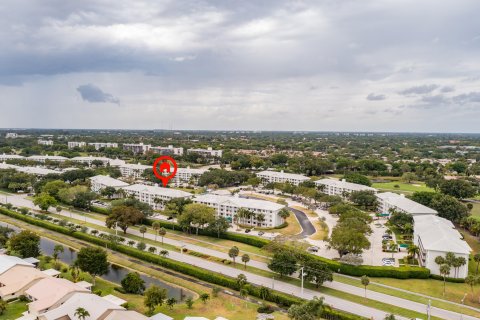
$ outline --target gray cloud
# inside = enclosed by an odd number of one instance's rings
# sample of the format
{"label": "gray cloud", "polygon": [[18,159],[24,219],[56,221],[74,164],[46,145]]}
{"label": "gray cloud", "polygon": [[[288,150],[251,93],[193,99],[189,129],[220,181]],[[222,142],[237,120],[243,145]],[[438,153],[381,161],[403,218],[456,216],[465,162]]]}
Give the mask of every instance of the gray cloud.
{"label": "gray cloud", "polygon": [[120,103],[119,99],[110,94],[103,91],[98,87],[92,84],[87,84],[83,85],[80,85],[77,89],[81,96],[83,100],[92,103],[111,103],[118,104]]}
{"label": "gray cloud", "polygon": [[443,93],[448,93],[453,92],[455,91],[455,87],[453,86],[444,86],[439,90]]}
{"label": "gray cloud", "polygon": [[386,95],[382,94],[378,94],[370,93],[366,98],[367,100],[374,101],[379,101],[384,100],[386,99]]}
{"label": "gray cloud", "polygon": [[438,88],[439,88],[439,86],[435,84],[431,84],[429,85],[423,85],[410,87],[399,92],[399,94],[404,95],[414,95],[427,94],[432,92]]}
{"label": "gray cloud", "polygon": [[462,94],[452,97],[452,101],[455,103],[463,104],[470,103],[479,103],[480,101],[480,92],[469,92],[471,93]]}

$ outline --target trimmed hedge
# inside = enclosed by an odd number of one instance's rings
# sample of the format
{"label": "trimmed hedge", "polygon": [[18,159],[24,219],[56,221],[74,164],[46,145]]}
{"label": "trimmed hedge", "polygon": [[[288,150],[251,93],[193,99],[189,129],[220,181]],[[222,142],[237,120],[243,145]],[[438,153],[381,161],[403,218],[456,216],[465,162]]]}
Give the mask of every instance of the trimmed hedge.
{"label": "trimmed hedge", "polygon": [[93,212],[105,215],[108,215],[109,213],[108,209],[95,206],[91,206],[90,209]]}
{"label": "trimmed hedge", "polygon": [[[445,281],[447,282],[458,283],[465,283],[465,279],[463,278],[454,278],[446,277]],[[444,281],[443,276],[432,274],[430,276],[432,279]]]}
{"label": "trimmed hedge", "polygon": [[[111,249],[135,258],[158,265],[163,267],[198,279],[203,281],[236,290],[241,290],[236,279],[216,273],[185,263],[166,258],[160,256],[123,245],[115,244],[88,234],[76,231],[41,220],[6,209],[0,207],[0,213],[28,223],[34,225],[60,233],[104,247],[108,247]],[[266,299],[281,306],[288,307],[294,304],[300,304],[305,300],[286,294],[277,291],[273,291]],[[334,310],[325,309],[324,314],[332,319],[345,320],[356,320],[364,318]],[[261,298],[260,287],[249,285],[244,287],[248,290],[249,295]]]}

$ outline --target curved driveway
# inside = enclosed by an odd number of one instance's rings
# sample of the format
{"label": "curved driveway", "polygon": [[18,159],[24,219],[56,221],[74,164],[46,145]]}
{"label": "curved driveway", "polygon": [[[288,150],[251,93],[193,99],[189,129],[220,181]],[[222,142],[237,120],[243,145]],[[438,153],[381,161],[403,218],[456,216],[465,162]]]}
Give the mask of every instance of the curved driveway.
{"label": "curved driveway", "polygon": [[[306,214],[300,210],[289,207],[288,209],[295,215],[302,228],[302,232],[296,235],[297,237],[302,238],[306,238],[314,234],[316,231],[315,227],[313,225]],[[245,198],[250,198],[259,200],[263,200],[265,201],[266,200],[261,198],[253,195],[239,195],[240,197]]]}

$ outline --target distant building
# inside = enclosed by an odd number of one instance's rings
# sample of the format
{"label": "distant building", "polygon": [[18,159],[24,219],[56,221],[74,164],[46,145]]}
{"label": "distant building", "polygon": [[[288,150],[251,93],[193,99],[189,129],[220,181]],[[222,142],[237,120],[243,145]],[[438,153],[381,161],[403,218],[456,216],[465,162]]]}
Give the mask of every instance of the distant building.
{"label": "distant building", "polygon": [[2,153],[4,154],[0,154],[0,161],[15,160],[21,160],[26,158],[20,155],[12,154],[8,154]]}
{"label": "distant building", "polygon": [[306,181],[310,181],[310,178],[300,174],[285,173],[282,169],[280,172],[276,171],[270,171],[266,170],[268,171],[263,171],[255,174],[260,178],[264,184],[271,183],[289,183],[293,185],[298,185],[302,182]]}
{"label": "distant building", "polygon": [[436,256],[445,257],[448,251],[454,253],[457,258],[462,257],[466,259],[466,264],[458,268],[455,274],[455,268],[451,268],[451,271],[448,277],[455,278],[465,278],[468,274],[468,269],[469,255],[472,250],[468,244],[464,241],[462,236],[455,228],[452,222],[446,219],[433,215],[420,215],[414,217],[414,244],[419,247],[419,261],[420,265],[429,269],[432,274],[440,275],[439,266],[435,261]]}
{"label": "distant building", "polygon": [[180,186],[186,184],[191,184],[196,185],[198,182],[200,176],[207,171],[209,170],[205,169],[197,169],[188,167],[186,168],[178,168],[175,177],[169,182],[176,186]]}
{"label": "distant building", "polygon": [[8,139],[14,139],[18,137],[18,134],[16,133],[6,133],[5,138]]}
{"label": "distant building", "polygon": [[172,199],[177,198],[190,198],[194,196],[190,193],[188,193],[180,190],[155,186],[151,186],[140,184],[136,184],[122,188],[127,194],[132,195],[137,199],[142,202],[149,204],[154,210],[159,210],[164,208],[164,203]]}
{"label": "distant building", "polygon": [[184,149],[181,147],[176,148],[171,145],[170,145],[166,147],[157,146],[155,147],[150,147],[150,151],[156,154],[165,155],[175,155],[182,156],[184,152]]}
{"label": "distant building", "polygon": [[151,146],[152,145],[146,145],[142,143],[137,143],[139,144],[123,144],[123,150],[130,151],[134,153],[135,154],[144,154],[148,152],[150,150]]}
{"label": "distant building", "polygon": [[82,148],[86,147],[86,142],[68,142],[67,145],[68,143],[68,148],[71,149],[76,148],[74,147]]}
{"label": "distant building", "polygon": [[132,177],[136,179],[142,178],[142,176],[145,170],[149,169],[153,169],[152,166],[143,165],[139,163],[140,164],[124,164],[119,166],[119,169],[123,177]]}
{"label": "distant building", "polygon": [[8,164],[4,163],[0,163],[0,169],[12,169],[21,172],[38,176],[44,176],[50,174],[60,174],[65,171],[59,170],[53,170],[46,168],[38,167],[20,166]]}
{"label": "distant building", "polygon": [[419,215],[436,215],[439,213],[437,211],[414,201],[407,198],[402,194],[398,194],[390,192],[386,192],[377,194],[378,206],[378,210],[380,213],[387,214],[392,210],[393,210],[410,214],[414,216]]}
{"label": "distant building", "polygon": [[[215,208],[217,215],[226,218],[228,221],[233,222],[238,211],[241,208],[247,209],[255,214],[251,218],[239,220],[238,223],[248,225],[268,228],[272,228],[281,225],[285,221],[278,215],[279,211],[285,206],[269,201],[254,199],[249,199],[237,197],[211,194],[197,196],[192,200],[196,203],[204,204],[210,207]],[[259,214],[263,214],[264,221],[259,221],[257,218]]]}
{"label": "distant building", "polygon": [[37,142],[40,145],[50,146],[53,145],[53,140],[46,140],[38,139]]}
{"label": "distant building", "polygon": [[[89,177],[91,185],[91,190],[97,193],[99,193],[104,189],[107,187],[112,187],[117,190],[121,188],[129,186],[129,184],[117,179],[115,179],[109,176],[102,175],[98,175],[90,178]],[[118,197],[120,195],[116,194],[118,195],[114,195],[114,197]]]}
{"label": "distant building", "polygon": [[350,194],[355,191],[371,191],[375,193],[378,191],[374,188],[363,185],[348,182],[344,179],[340,180],[330,179],[322,179],[315,181],[315,185],[320,188],[322,188],[322,192],[328,195],[334,195],[346,198]]}
{"label": "distant building", "polygon": [[187,153],[194,153],[199,155],[203,157],[209,157],[218,158],[222,157],[223,151],[224,150],[213,150],[211,146],[206,149],[197,148],[187,149]]}
{"label": "distant building", "polygon": [[90,166],[91,166],[93,161],[101,161],[103,166],[105,166],[110,163],[111,159],[104,157],[96,157],[89,155],[91,156],[85,156],[75,157],[69,160],[79,163],[84,163],[89,165]]}
{"label": "distant building", "polygon": [[92,143],[88,143],[88,146],[94,146],[95,150],[98,150],[102,148],[118,148],[118,143],[115,143],[96,142]]}
{"label": "distant building", "polygon": [[47,161],[63,162],[70,159],[60,156],[38,155],[34,155],[29,157],[28,156],[27,160],[30,160],[43,163]]}

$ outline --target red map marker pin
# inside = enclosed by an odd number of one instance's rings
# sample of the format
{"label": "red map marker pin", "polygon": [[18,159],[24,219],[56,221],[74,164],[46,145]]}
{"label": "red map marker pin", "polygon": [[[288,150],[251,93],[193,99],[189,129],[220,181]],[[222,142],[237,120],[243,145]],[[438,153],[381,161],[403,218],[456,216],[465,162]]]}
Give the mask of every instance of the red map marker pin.
{"label": "red map marker pin", "polygon": [[[166,187],[170,179],[171,179],[176,175],[177,169],[177,164],[175,160],[171,157],[169,156],[161,156],[156,159],[153,164],[153,172],[156,177],[162,181],[164,187]],[[172,166],[173,168],[173,173],[172,170]]]}

